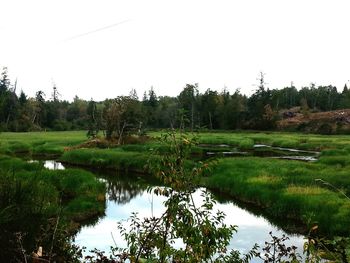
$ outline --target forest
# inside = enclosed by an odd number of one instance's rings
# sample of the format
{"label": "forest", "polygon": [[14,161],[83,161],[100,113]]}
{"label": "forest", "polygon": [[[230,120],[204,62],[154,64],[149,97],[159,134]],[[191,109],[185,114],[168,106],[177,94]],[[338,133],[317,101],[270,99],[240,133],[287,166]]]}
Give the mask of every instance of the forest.
{"label": "forest", "polygon": [[[0,82],[0,131],[12,131],[16,132],[39,131],[89,130],[89,134],[93,136],[99,131],[104,131],[107,138],[112,136],[119,137],[120,133],[136,132],[141,133],[148,129],[165,128],[185,128],[189,130],[231,130],[238,129],[269,130],[284,129],[278,125],[278,121],[295,116],[295,112],[287,109],[296,109],[304,116],[314,113],[331,111],[349,108],[350,104],[350,92],[346,83],[340,92],[335,86],[317,86],[313,83],[298,90],[292,83],[289,87],[283,87],[276,89],[269,89],[265,82],[265,75],[261,72],[258,78],[255,92],[251,96],[243,95],[238,88],[232,94],[225,88],[220,91],[209,89],[200,94],[198,84],[187,84],[177,97],[158,96],[152,87],[144,93],[141,100],[135,90],[131,90],[128,96],[118,96],[101,101],[84,100],[76,96],[72,102],[64,100],[57,87],[53,85],[51,94],[46,94],[40,90],[36,92],[35,97],[28,97],[23,90],[17,90],[17,81],[11,81],[8,76],[8,69],[3,67]],[[324,133],[324,128],[316,129],[315,133]],[[303,131],[302,125],[293,128],[297,131]]]}

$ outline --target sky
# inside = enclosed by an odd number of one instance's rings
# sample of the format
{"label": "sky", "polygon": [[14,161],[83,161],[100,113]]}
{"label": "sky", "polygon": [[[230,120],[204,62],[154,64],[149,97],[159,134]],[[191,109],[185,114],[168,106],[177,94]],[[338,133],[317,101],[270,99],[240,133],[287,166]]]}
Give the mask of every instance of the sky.
{"label": "sky", "polygon": [[72,100],[75,94],[84,99],[102,100],[128,94],[134,88],[140,97],[153,86],[157,95],[177,96],[187,84],[198,83],[200,92],[210,89],[220,91],[225,87],[232,93],[237,89],[250,96],[257,87],[259,72],[264,72],[267,86],[272,89],[290,86],[292,81],[296,87],[309,86],[311,82],[321,85],[336,85],[340,91],[350,79],[350,2],[346,0],[186,0],[169,1],[165,0],[16,0],[0,0],[0,67],[7,66],[12,83],[17,79],[17,88],[32,97],[38,89],[44,91],[48,100],[51,96],[53,85],[57,88],[63,99]]}

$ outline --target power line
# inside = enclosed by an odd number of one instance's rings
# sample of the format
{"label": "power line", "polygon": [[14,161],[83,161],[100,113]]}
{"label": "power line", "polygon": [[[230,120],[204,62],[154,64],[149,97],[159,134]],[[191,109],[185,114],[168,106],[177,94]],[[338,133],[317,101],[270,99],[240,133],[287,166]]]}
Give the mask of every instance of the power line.
{"label": "power line", "polygon": [[76,35],[66,39],[63,41],[69,41],[82,37],[105,30],[119,25],[130,21],[130,19],[129,19],[127,20],[126,20],[113,24],[100,28],[94,30],[81,34]]}

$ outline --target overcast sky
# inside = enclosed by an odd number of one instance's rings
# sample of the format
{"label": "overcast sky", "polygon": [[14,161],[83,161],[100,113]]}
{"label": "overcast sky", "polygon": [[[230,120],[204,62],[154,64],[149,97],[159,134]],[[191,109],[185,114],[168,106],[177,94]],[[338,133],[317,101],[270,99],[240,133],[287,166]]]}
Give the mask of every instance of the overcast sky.
{"label": "overcast sky", "polygon": [[187,83],[198,83],[201,93],[209,88],[220,91],[226,86],[231,93],[238,87],[242,93],[251,94],[256,88],[257,78],[260,71],[266,73],[266,81],[270,88],[280,88],[290,85],[292,80],[298,89],[313,82],[317,85],[336,85],[340,91],[350,78],[350,2],[334,0],[211,0],[178,0],[174,1],[130,0],[66,0],[0,0],[0,67],[7,66],[12,80],[18,79],[18,89],[22,89],[31,97],[39,90],[43,90],[49,99],[54,81],[63,98],[70,100],[76,95],[82,98],[100,100],[128,94],[132,88],[136,89],[139,97],[152,86],[158,95],[176,96]]}

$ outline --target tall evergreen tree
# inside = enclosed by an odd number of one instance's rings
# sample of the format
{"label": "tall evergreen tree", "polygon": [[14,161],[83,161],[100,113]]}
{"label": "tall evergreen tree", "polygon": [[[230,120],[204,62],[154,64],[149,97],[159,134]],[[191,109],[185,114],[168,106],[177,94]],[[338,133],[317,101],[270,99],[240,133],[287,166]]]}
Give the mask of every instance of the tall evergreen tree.
{"label": "tall evergreen tree", "polygon": [[198,91],[198,85],[197,83],[193,85],[191,84],[186,84],[186,86],[181,92],[178,97],[179,104],[179,108],[182,109],[183,113],[181,119],[186,122],[189,121],[191,130],[193,130],[195,126],[196,107],[198,103],[199,92]]}
{"label": "tall evergreen tree", "polygon": [[87,137],[90,138],[96,138],[97,135],[99,131],[97,116],[97,111],[96,102],[91,99],[89,103],[87,108],[88,124],[88,128]]}
{"label": "tall evergreen tree", "polygon": [[43,128],[46,122],[46,116],[45,97],[45,93],[42,91],[40,90],[36,92],[35,101],[35,105],[34,114],[33,118],[32,123],[37,125],[41,128]]}
{"label": "tall evergreen tree", "polygon": [[2,74],[1,72],[0,87],[0,97],[4,95],[9,89],[10,85],[10,81],[8,77],[8,71],[7,67],[3,67]]}

